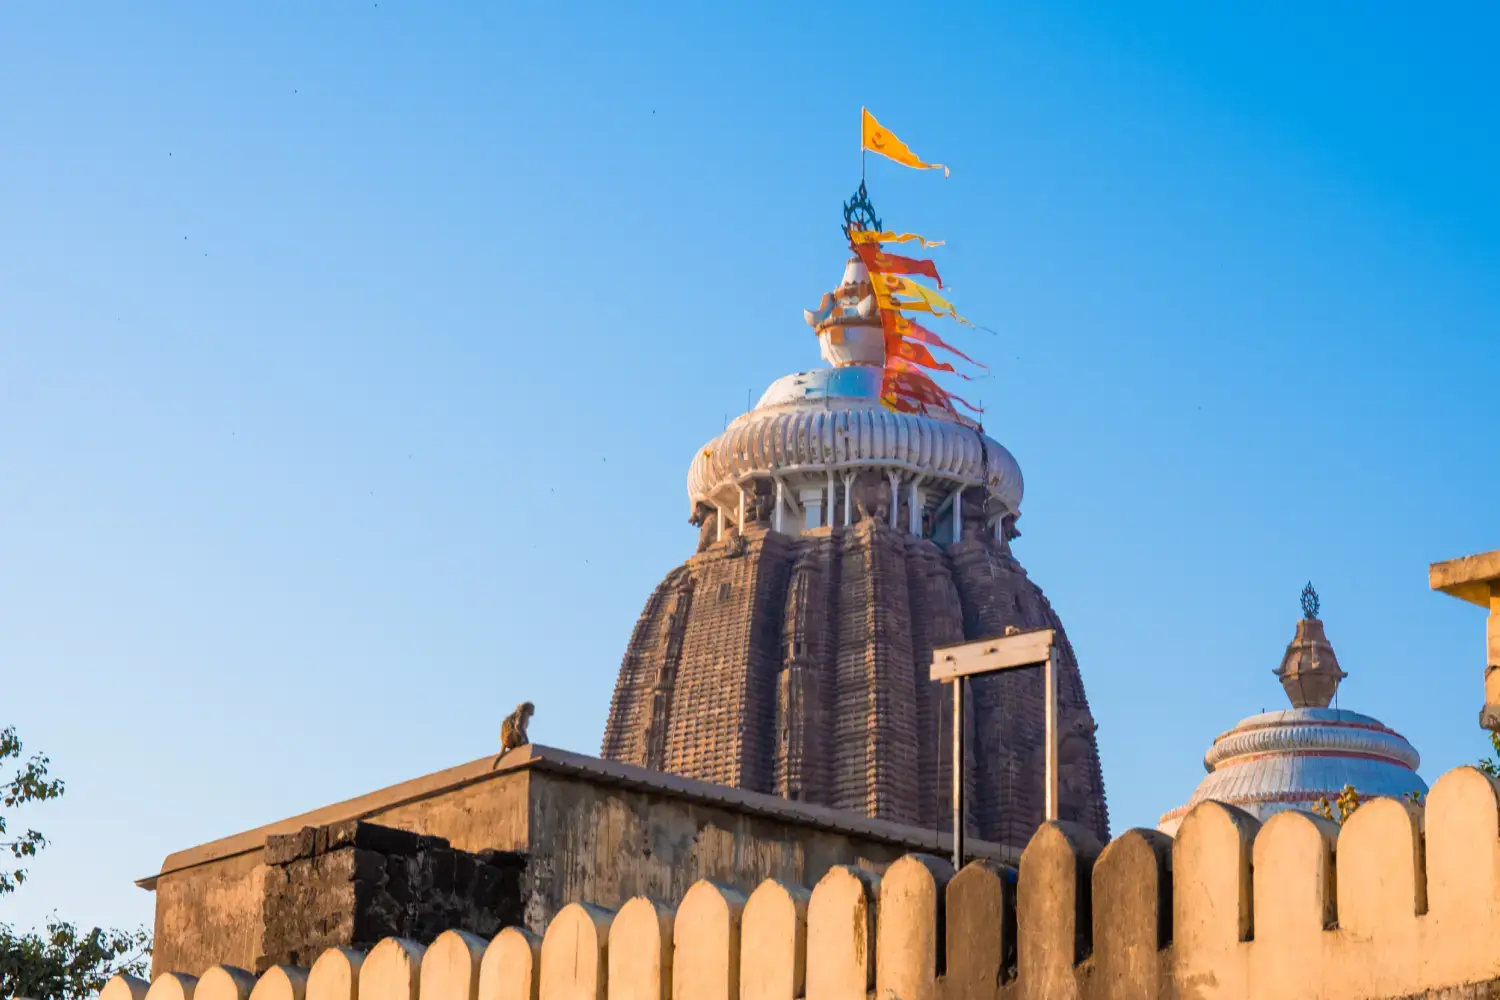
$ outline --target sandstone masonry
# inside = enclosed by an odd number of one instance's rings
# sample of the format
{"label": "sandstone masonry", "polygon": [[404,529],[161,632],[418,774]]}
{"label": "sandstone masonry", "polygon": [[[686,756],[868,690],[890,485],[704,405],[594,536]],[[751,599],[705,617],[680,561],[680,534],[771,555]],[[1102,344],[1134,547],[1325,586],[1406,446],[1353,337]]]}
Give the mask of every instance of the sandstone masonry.
{"label": "sandstone masonry", "polygon": [[[603,758],[938,830],[951,827],[951,695],[927,677],[934,647],[1003,634],[1008,626],[1057,629],[1061,638],[1060,709],[1062,728],[1060,816],[1107,840],[1108,816],[1095,732],[1076,658],[1056,613],[1011,553],[1008,543],[975,530],[959,543],[946,545],[892,529],[877,517],[864,517],[851,526],[824,527],[793,536],[759,527],[703,543],[699,553],[670,573],[646,604],[623,659],[602,745]],[[1042,821],[1043,697],[1039,672],[1014,672],[971,681],[969,830],[985,839],[1021,848]]]}
{"label": "sandstone masonry", "polygon": [[519,925],[524,914],[521,883],[526,863],[524,854],[494,850],[474,853],[452,849],[447,840],[359,821],[348,821],[267,838],[263,856],[267,866],[262,907],[262,951],[255,963],[257,973],[274,965],[307,966],[321,952],[336,945],[366,949],[387,936],[429,941],[443,930],[457,929],[489,937],[504,927]]}

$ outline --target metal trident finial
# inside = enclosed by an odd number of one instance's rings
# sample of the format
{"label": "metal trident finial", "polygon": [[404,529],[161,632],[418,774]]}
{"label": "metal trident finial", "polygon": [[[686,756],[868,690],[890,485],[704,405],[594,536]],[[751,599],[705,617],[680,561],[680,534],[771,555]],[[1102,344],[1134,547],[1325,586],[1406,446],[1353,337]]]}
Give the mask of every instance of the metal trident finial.
{"label": "metal trident finial", "polygon": [[1301,594],[1301,605],[1304,619],[1317,619],[1320,607],[1319,597],[1311,582],[1308,582]]}

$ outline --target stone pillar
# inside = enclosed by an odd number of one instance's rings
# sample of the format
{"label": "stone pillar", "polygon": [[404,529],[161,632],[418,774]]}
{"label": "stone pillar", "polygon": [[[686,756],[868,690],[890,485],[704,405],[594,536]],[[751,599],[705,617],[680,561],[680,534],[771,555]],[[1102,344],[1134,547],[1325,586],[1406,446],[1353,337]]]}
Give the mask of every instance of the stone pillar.
{"label": "stone pillar", "polygon": [[845,491],[844,498],[844,525],[849,527],[853,522],[853,486],[857,475],[851,471],[845,473],[843,477]]}
{"label": "stone pillar", "polygon": [[908,496],[908,532],[915,537],[920,537],[922,532],[922,524],[921,519],[923,503],[923,490],[915,478],[909,485]]}
{"label": "stone pillar", "polygon": [[773,517],[773,528],[778,532],[785,533],[785,512],[786,508],[785,485],[781,480],[777,480],[775,494],[775,509]]}
{"label": "stone pillar", "polygon": [[890,484],[890,511],[889,515],[890,527],[894,529],[899,529],[899,508],[900,492],[899,488],[900,476],[899,472],[892,472],[887,474]]}
{"label": "stone pillar", "polygon": [[836,481],[833,469],[829,467],[827,475],[826,522],[830,527],[834,525],[836,514]]}
{"label": "stone pillar", "polygon": [[1430,587],[1488,609],[1486,663],[1484,678],[1485,702],[1480,714],[1480,727],[1493,731],[1500,730],[1500,549],[1431,565],[1429,571]]}
{"label": "stone pillar", "polygon": [[808,530],[821,527],[823,522],[823,489],[820,485],[815,487],[802,487],[799,491],[799,499],[804,511],[803,529]]}
{"label": "stone pillar", "polygon": [[962,525],[963,521],[962,500],[963,487],[959,486],[953,495],[952,508],[951,512],[953,527],[953,542],[956,543],[962,540]]}

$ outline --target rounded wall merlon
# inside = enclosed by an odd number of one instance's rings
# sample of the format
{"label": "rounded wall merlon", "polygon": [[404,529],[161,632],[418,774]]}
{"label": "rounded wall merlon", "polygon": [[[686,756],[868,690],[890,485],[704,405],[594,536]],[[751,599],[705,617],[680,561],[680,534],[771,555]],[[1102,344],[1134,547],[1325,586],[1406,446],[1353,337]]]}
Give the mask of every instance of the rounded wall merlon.
{"label": "rounded wall merlon", "polygon": [[1063,822],[1042,826],[1023,855],[1019,874],[977,861],[955,874],[944,859],[908,854],[879,875],[856,868],[835,866],[811,889],[769,880],[748,896],[708,880],[694,884],[676,906],[640,897],[616,911],[574,902],[559,912],[542,939],[510,927],[488,941],[448,931],[430,945],[388,938],[364,956],[344,948],[325,952],[309,971],[277,967],[253,983],[240,970],[214,969],[201,978],[163,974],[150,987],[123,975],[106,986],[102,1000],[211,1000],[209,995],[300,1000],[506,1000],[739,998],[743,1000],[863,1000],[870,995],[911,1000],[1102,998],[1200,998],[1273,1000],[1491,995],[1475,984],[1500,983],[1500,786],[1479,771],[1462,767],[1435,784],[1425,809],[1400,800],[1367,800],[1343,826],[1304,814],[1282,813],[1262,825],[1237,809],[1208,801],[1187,814],[1175,842],[1155,831],[1130,830],[1101,850],[1088,834]]}

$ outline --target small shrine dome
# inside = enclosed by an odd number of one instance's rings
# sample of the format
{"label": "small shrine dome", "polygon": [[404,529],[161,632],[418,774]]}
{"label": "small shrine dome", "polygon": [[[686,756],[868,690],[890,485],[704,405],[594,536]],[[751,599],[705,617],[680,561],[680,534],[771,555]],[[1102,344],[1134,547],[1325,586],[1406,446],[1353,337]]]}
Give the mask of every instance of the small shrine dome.
{"label": "small shrine dome", "polygon": [[1403,736],[1368,715],[1330,706],[1344,674],[1317,616],[1317,596],[1309,584],[1303,595],[1304,615],[1276,673],[1293,707],[1251,716],[1218,737],[1203,758],[1208,775],[1185,804],[1161,816],[1157,829],[1174,836],[1187,812],[1201,801],[1212,800],[1239,807],[1262,821],[1284,810],[1311,811],[1319,798],[1334,802],[1346,786],[1352,786],[1360,799],[1426,794],[1428,788],[1417,773],[1421,756]]}

